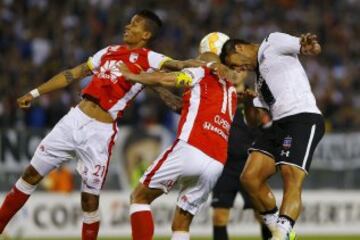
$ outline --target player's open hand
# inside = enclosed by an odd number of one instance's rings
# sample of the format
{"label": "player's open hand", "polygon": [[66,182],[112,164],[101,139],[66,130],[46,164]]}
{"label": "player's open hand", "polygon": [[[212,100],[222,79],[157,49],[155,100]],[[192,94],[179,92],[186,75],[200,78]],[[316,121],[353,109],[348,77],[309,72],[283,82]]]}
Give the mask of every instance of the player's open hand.
{"label": "player's open hand", "polygon": [[318,42],[317,37],[315,34],[307,33],[306,34],[302,34],[300,38],[301,49],[300,52],[305,55],[318,55],[321,51],[321,47],[319,43]]}
{"label": "player's open hand", "polygon": [[29,108],[31,105],[32,100],[34,99],[32,95],[29,93],[27,93],[27,94],[17,99],[17,103],[20,108],[25,109]]}

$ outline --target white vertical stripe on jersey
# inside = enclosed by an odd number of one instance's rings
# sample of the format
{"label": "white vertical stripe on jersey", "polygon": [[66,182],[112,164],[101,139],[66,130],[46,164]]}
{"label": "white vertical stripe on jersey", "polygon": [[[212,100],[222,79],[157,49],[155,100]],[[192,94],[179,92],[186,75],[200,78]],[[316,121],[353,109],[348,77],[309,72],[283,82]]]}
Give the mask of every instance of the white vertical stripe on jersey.
{"label": "white vertical stripe on jersey", "polygon": [[186,118],[185,122],[183,125],[179,139],[186,141],[188,141],[190,135],[199,109],[201,96],[201,88],[200,84],[195,84],[193,88],[191,90],[191,95],[190,99],[189,108]]}
{"label": "white vertical stripe on jersey", "polygon": [[128,103],[143,89],[143,85],[139,83],[135,83],[124,96],[118,100],[118,102],[111,107],[108,111],[114,120],[117,119],[117,116],[119,112],[124,110]]}
{"label": "white vertical stripe on jersey", "polygon": [[316,124],[312,125],[310,135],[309,140],[306,151],[305,156],[303,162],[303,166],[302,164],[303,169],[306,169],[306,162],[307,164],[309,154],[313,140],[316,128]]}

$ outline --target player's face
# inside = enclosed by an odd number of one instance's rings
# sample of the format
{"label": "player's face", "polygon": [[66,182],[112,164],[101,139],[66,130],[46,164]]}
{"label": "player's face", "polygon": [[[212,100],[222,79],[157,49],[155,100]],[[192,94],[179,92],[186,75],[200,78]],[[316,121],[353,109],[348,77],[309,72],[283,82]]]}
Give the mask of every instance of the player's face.
{"label": "player's face", "polygon": [[254,71],[256,68],[256,58],[254,62],[254,58],[250,48],[246,45],[237,45],[235,49],[235,52],[233,52],[227,55],[226,60],[226,65],[229,65],[228,66],[236,71]]}
{"label": "player's face", "polygon": [[123,41],[127,44],[135,44],[140,42],[149,40],[151,33],[147,31],[146,30],[146,21],[143,17],[136,15],[131,19],[130,24],[126,25],[123,37]]}

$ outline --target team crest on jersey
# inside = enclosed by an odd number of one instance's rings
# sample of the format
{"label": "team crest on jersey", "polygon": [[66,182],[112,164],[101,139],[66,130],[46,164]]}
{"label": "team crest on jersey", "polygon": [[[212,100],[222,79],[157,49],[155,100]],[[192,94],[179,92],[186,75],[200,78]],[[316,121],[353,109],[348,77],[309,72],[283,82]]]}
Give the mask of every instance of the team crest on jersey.
{"label": "team crest on jersey", "polygon": [[291,147],[292,143],[292,137],[288,136],[286,137],[285,137],[282,145],[284,149],[289,149]]}
{"label": "team crest on jersey", "polygon": [[139,54],[137,53],[131,53],[129,59],[129,60],[131,63],[135,63],[138,59],[139,58]]}

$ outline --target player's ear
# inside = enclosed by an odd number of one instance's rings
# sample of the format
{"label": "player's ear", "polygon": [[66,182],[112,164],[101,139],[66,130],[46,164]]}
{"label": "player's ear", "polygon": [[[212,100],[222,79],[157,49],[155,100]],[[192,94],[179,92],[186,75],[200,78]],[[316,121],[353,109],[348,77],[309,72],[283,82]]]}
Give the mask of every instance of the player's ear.
{"label": "player's ear", "polygon": [[143,36],[143,40],[148,41],[152,38],[152,33],[150,31],[146,31],[144,32],[142,38]]}

